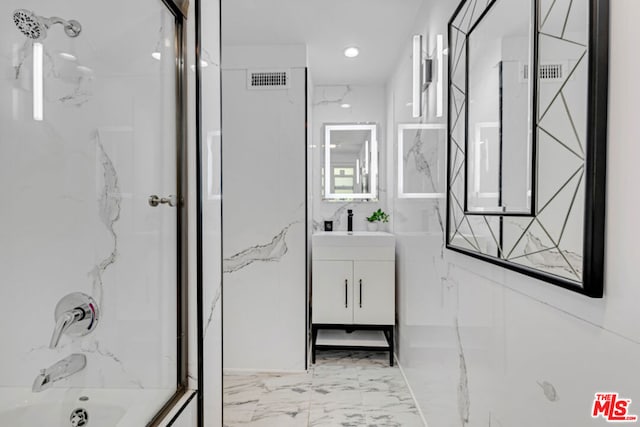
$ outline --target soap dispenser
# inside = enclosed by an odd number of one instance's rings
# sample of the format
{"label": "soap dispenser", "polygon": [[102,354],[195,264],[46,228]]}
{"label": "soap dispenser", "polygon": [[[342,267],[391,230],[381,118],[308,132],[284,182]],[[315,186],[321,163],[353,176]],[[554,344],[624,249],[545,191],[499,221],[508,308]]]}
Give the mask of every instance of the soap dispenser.
{"label": "soap dispenser", "polygon": [[347,225],[348,229],[347,231],[351,234],[353,231],[353,212],[350,208],[348,211],[348,221]]}

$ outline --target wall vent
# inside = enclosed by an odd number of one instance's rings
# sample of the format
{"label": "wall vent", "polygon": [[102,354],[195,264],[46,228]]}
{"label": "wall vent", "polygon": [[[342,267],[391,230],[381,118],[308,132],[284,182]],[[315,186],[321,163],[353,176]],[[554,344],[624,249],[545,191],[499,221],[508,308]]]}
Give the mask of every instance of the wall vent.
{"label": "wall vent", "polygon": [[248,77],[248,89],[254,90],[277,89],[285,89],[289,88],[290,78],[290,74],[289,70],[248,70],[247,79]]}
{"label": "wall vent", "polygon": [[[553,64],[540,64],[538,76],[540,81],[547,82],[555,82],[562,81],[565,74],[565,64],[559,63]],[[521,68],[521,80],[526,81],[529,79],[529,64],[523,64]]]}

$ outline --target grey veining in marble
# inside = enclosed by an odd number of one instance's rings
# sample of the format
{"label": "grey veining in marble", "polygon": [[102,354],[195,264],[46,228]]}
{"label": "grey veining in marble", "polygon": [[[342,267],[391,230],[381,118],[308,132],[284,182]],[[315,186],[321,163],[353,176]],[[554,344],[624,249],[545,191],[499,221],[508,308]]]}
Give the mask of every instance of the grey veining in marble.
{"label": "grey veining in marble", "polygon": [[467,365],[461,338],[458,318],[456,316],[455,325],[458,348],[459,364],[458,404],[458,407],[461,423],[463,427],[469,424],[470,410],[470,398],[468,384],[468,378]]}
{"label": "grey veining in marble", "polygon": [[541,388],[546,398],[551,402],[555,402],[559,400],[559,397],[555,388],[552,384],[547,381],[536,382]]}
{"label": "grey veining in marble", "polygon": [[437,153],[437,149],[431,149],[429,153],[431,159],[428,159],[424,152],[424,143],[422,139],[422,130],[417,130],[413,143],[403,158],[404,163],[406,168],[412,155],[414,159],[414,166],[417,172],[427,177],[432,187],[432,192],[438,192],[431,169],[431,163],[436,163],[435,160]]}
{"label": "grey veining in marble", "polygon": [[325,98],[324,93],[320,97],[320,94],[315,94],[314,98],[315,97],[320,99],[314,102],[312,106],[329,105],[334,104],[339,105],[344,103],[345,99],[352,91],[351,85],[344,85],[344,92],[336,97],[334,98]]}
{"label": "grey veining in marble", "polygon": [[112,352],[104,347],[98,340],[95,339],[91,341],[83,343],[82,348],[82,352],[92,354],[96,354],[100,356],[110,360],[118,366],[122,373],[128,380],[132,384],[141,389],[145,389],[141,381],[130,374],[125,367],[121,359]]}
{"label": "grey veining in marble", "polygon": [[223,262],[223,273],[230,274],[240,270],[256,262],[278,262],[287,254],[288,248],[286,242],[286,236],[291,227],[299,222],[296,221],[289,224],[285,227],[276,235],[272,239],[269,243],[256,245],[237,253],[228,258],[225,258]]}
{"label": "grey veining in marble", "polygon": [[562,250],[544,243],[540,236],[536,236],[531,229],[520,224],[516,225],[523,230],[525,242],[522,254],[517,253],[507,258],[515,262],[520,258],[525,258],[537,268],[554,271],[559,269],[579,280],[581,279],[582,264],[583,258],[578,254],[570,251]]}
{"label": "grey veining in marble", "polygon": [[[429,152],[425,154],[424,150],[423,133],[423,129],[418,129],[414,138],[413,143],[403,158],[406,169],[412,156],[414,159],[414,166],[417,172],[425,176],[428,180],[431,186],[431,191],[435,193],[441,193],[446,190],[440,189],[432,172],[432,165],[437,164],[437,148],[432,148]],[[440,199],[433,199],[434,204],[433,209],[441,232],[444,237],[445,234],[445,226],[442,214],[441,203]],[[444,257],[445,242],[443,238],[441,249],[441,258]],[[404,179],[404,177],[399,178]]]}
{"label": "grey veining in marble", "polygon": [[[339,206],[333,214],[323,220],[332,221],[333,223],[333,230],[339,230],[342,222],[342,218],[345,216],[345,212],[352,207],[353,203],[346,203]],[[313,231],[324,231],[324,221],[318,221],[314,219],[313,222]]]}
{"label": "grey veining in marble", "polygon": [[115,168],[101,141],[99,132],[96,132],[95,139],[99,158],[99,162],[102,168],[103,184],[98,201],[98,211],[99,217],[111,236],[113,243],[111,248],[109,254],[90,271],[90,275],[93,280],[93,293],[100,306],[103,299],[103,275],[107,268],[115,262],[118,254],[118,236],[114,228],[115,224],[120,218],[122,196],[118,182],[118,176]]}
{"label": "grey veining in marble", "polygon": [[27,52],[33,52],[29,49],[32,45],[31,41],[28,40],[23,43],[22,47],[15,51],[14,60],[14,72],[15,80],[19,80],[21,75],[22,68],[28,56]]}
{"label": "grey veining in marble", "polygon": [[63,104],[79,107],[83,106],[84,104],[88,102],[93,94],[86,88],[86,84],[87,78],[82,76],[78,77],[77,76],[76,85],[71,93],[62,96],[58,98],[58,101]]}
{"label": "grey veining in marble", "polygon": [[216,61],[214,61],[212,56],[208,50],[204,48],[202,48],[201,53],[201,59],[205,61],[208,65],[212,65],[216,67],[219,67],[219,63]]}
{"label": "grey veining in marble", "polygon": [[212,324],[214,313],[219,301],[220,301],[222,290],[221,286],[218,286],[218,288],[212,302],[211,302],[207,319],[206,325],[204,329],[204,337],[206,337],[210,326]]}
{"label": "grey veining in marble", "polygon": [[275,374],[271,373],[253,374],[227,374],[224,378],[224,426],[355,426],[387,426],[420,427],[424,424],[398,366],[389,368],[387,352],[323,351],[317,354],[317,363],[311,366],[308,373]]}

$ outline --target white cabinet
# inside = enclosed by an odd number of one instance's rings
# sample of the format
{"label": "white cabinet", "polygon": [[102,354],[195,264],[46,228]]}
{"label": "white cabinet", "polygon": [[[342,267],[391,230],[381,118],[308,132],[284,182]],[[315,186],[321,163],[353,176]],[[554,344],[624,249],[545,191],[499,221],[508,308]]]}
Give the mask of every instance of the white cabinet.
{"label": "white cabinet", "polygon": [[317,323],[340,324],[349,324],[353,322],[353,265],[352,261],[314,261],[312,266],[313,282],[314,284],[312,292],[313,303],[312,310],[312,322]]}
{"label": "white cabinet", "polygon": [[[393,363],[393,332],[395,321],[395,239],[392,234],[379,232],[356,232],[352,234],[341,232],[314,233],[312,240],[312,353],[313,361],[317,349],[341,347],[375,349],[385,349],[390,351],[390,362]],[[323,334],[327,339],[323,341],[321,330],[332,330],[331,334]],[[356,337],[363,337],[364,346],[358,344]],[[353,331],[362,329],[367,332],[353,335]],[[375,345],[376,332],[382,343]],[[338,336],[340,330],[344,331],[344,336]]]}
{"label": "white cabinet", "polygon": [[394,261],[343,261],[317,260],[313,261],[312,322],[316,324],[338,324],[393,325],[395,314],[395,288],[394,284],[395,266]]}
{"label": "white cabinet", "polygon": [[354,324],[369,324],[392,325],[395,323],[395,263],[392,261],[354,261],[354,293],[356,297],[354,302],[353,321]]}

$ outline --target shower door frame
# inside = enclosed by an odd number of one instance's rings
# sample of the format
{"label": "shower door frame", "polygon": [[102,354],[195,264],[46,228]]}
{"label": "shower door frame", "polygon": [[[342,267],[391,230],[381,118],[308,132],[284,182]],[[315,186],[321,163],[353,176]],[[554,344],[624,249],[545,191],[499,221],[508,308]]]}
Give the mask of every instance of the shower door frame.
{"label": "shower door frame", "polygon": [[147,427],[158,427],[189,391],[188,386],[188,336],[187,332],[188,322],[188,301],[187,297],[188,283],[188,208],[187,197],[188,193],[187,120],[187,76],[185,68],[187,45],[187,17],[189,4],[188,0],[160,0],[174,16],[175,22],[175,41],[176,53],[175,57],[176,77],[176,187],[178,199],[177,214],[177,246],[176,251],[177,267],[176,284],[177,356],[176,391],[148,423]]}

